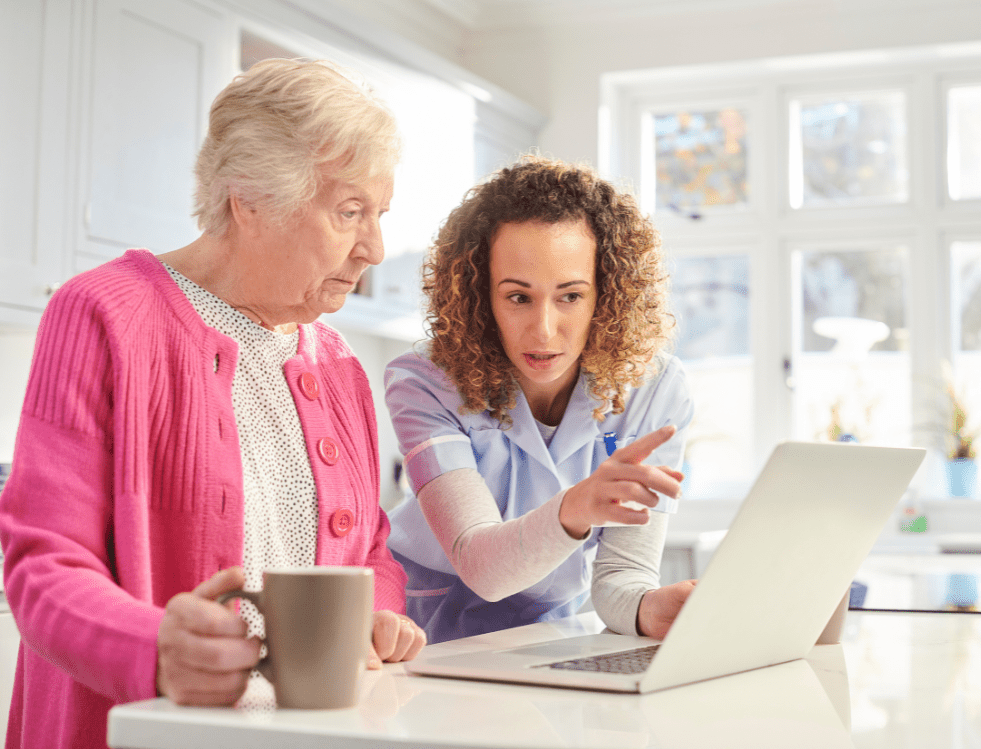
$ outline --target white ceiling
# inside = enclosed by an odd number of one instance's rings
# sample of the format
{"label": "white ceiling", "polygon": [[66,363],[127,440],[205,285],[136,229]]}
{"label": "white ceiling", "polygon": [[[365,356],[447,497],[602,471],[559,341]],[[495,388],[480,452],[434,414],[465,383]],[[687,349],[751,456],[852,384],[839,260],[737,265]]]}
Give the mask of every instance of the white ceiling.
{"label": "white ceiling", "polygon": [[525,25],[553,25],[558,23],[609,20],[677,13],[705,12],[736,7],[757,7],[767,5],[800,3],[808,0],[421,0],[470,29],[504,28]]}

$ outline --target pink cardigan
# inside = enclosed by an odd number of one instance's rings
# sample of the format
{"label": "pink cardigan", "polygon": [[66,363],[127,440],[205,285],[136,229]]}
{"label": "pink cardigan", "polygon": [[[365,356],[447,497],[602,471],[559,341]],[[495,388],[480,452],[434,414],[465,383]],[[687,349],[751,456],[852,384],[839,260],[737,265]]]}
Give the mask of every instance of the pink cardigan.
{"label": "pink cardigan", "polygon": [[[6,747],[106,747],[106,715],[113,704],[155,697],[156,639],[165,603],[177,593],[188,591],[220,569],[243,563],[243,481],[231,390],[238,345],[204,323],[159,262],[146,250],[130,250],[122,257],[72,279],[52,297],[41,322],[10,476],[0,500],[0,537],[5,555],[5,590],[22,637],[6,742]],[[284,365],[306,439],[319,499],[317,564],[371,566],[375,572],[375,608],[404,612],[404,572],[387,551],[388,520],[379,506],[379,466],[375,416],[367,379],[357,359],[336,332],[322,324],[301,326],[298,355]]]}

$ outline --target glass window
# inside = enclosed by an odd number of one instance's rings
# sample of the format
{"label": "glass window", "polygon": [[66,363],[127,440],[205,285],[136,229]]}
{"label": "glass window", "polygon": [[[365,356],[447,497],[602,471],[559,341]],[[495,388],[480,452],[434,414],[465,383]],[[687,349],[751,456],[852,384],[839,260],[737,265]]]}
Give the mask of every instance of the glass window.
{"label": "glass window", "polygon": [[678,325],[675,352],[684,362],[689,375],[696,412],[689,430],[686,454],[686,495],[699,497],[740,495],[751,478],[753,431],[753,365],[750,353],[750,266],[748,254],[723,255],[675,258],[671,263],[671,298]]}
{"label": "glass window", "polygon": [[794,372],[794,431],[797,439],[853,440],[878,444],[905,444],[910,430],[910,391],[906,317],[907,287],[907,249],[901,246],[849,251],[802,251],[795,253],[797,339]]}
{"label": "glass window", "polygon": [[965,434],[975,434],[981,427],[981,369],[981,240],[969,241],[956,241],[951,244],[951,265],[954,349],[953,388],[961,402],[966,419]]}
{"label": "glass window", "polygon": [[677,258],[673,261],[672,284],[672,300],[675,314],[679,322],[676,353],[680,358],[687,361],[717,357],[749,356],[749,258],[745,255],[726,256],[690,257]]}
{"label": "glass window", "polygon": [[981,198],[981,86],[952,87],[948,92],[947,113],[947,157],[948,191],[952,200],[976,199]]}
{"label": "glass window", "polygon": [[828,96],[810,96],[791,99],[789,107],[790,133],[790,203],[792,208],[830,206],[843,206],[908,201],[907,143],[905,94],[899,90],[863,94]]}
{"label": "glass window", "polygon": [[653,147],[654,177],[645,181],[645,191],[653,181],[656,210],[670,210],[691,214],[706,206],[734,206],[748,204],[747,165],[747,113],[734,107],[710,110],[648,115],[643,122],[645,149]]}
{"label": "glass window", "polygon": [[951,246],[951,275],[954,287],[952,293],[955,314],[956,348],[959,352],[981,352],[981,241],[954,241]]}
{"label": "glass window", "polygon": [[804,252],[800,254],[800,289],[802,297],[800,324],[801,347],[804,352],[830,351],[836,344],[839,351],[844,347],[867,342],[854,336],[872,335],[874,326],[850,329],[846,338],[835,338],[820,329],[819,318],[861,318],[885,323],[885,338],[871,338],[865,351],[895,351],[905,348],[906,338],[905,302],[906,294],[906,249],[894,248],[853,251],[824,251]]}

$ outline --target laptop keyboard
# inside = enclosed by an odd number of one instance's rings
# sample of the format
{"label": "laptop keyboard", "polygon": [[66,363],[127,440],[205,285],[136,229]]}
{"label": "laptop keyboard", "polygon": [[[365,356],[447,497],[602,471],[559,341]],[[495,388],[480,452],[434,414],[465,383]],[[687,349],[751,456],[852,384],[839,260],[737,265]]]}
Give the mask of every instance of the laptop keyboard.
{"label": "laptop keyboard", "polygon": [[624,674],[638,674],[646,671],[660,645],[658,644],[630,650],[562,661],[536,666],[536,668],[546,668]]}

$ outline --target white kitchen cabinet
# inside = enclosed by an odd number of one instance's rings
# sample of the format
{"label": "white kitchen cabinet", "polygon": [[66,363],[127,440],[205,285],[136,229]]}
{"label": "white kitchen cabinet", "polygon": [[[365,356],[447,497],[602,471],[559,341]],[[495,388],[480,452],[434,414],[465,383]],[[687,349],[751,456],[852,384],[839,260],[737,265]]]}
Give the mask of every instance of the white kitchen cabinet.
{"label": "white kitchen cabinet", "polygon": [[72,275],[119,255],[130,246],[144,246],[161,251],[178,247],[197,235],[190,213],[194,158],[205,130],[209,103],[233,73],[229,23],[224,13],[187,0],[6,0],[0,6],[0,125],[0,259],[0,323],[35,327],[51,292]]}
{"label": "white kitchen cabinet", "polygon": [[95,4],[90,103],[83,142],[82,189],[83,200],[79,266],[89,265],[84,256],[99,260],[113,258],[129,247],[146,247],[157,253],[172,250],[193,240],[199,233],[191,215],[194,183],[193,170],[196,154],[205,134],[210,103],[234,73],[234,52],[230,45],[231,28],[225,15],[200,3],[183,0],[99,0]]}
{"label": "white kitchen cabinet", "polygon": [[74,40],[75,20],[69,0],[4,0],[0,5],[0,187],[0,317],[0,322],[33,325],[54,286],[66,277],[67,242],[64,209],[72,193],[67,144],[71,112],[70,89],[73,77],[70,51]]}

